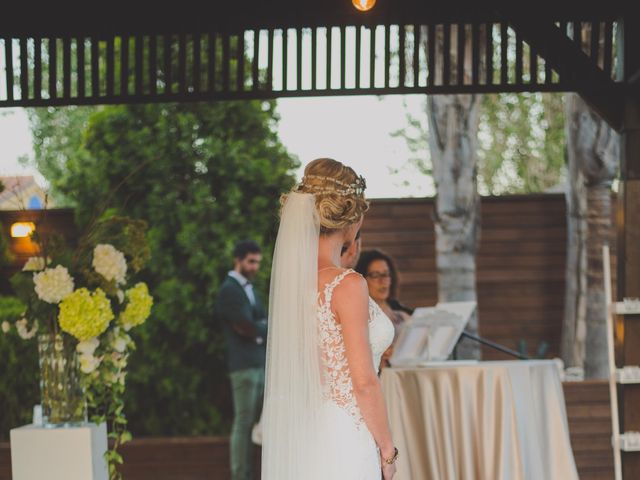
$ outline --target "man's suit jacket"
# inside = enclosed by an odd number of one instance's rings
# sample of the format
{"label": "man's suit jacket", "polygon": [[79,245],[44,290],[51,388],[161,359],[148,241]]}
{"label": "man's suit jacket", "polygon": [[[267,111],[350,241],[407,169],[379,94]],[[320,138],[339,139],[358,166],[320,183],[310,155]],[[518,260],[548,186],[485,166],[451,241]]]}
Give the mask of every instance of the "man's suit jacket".
{"label": "man's suit jacket", "polygon": [[233,277],[227,276],[220,288],[215,304],[215,314],[223,330],[227,345],[227,359],[230,372],[249,368],[264,367],[266,354],[267,320],[267,313],[258,294],[254,290],[255,298],[255,305],[252,305],[243,286]]}

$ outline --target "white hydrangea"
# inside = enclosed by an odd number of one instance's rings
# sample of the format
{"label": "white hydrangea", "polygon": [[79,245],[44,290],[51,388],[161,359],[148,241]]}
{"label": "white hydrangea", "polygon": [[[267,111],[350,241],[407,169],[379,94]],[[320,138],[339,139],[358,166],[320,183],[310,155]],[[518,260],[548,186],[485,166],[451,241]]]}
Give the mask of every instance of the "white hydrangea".
{"label": "white hydrangea", "polygon": [[126,350],[127,344],[127,340],[121,337],[118,337],[113,340],[111,344],[112,348],[117,352],[122,353]]}
{"label": "white hydrangea", "polygon": [[15,324],[18,335],[23,339],[27,339],[26,338],[28,334],[28,322],[26,318],[22,318],[16,322]]}
{"label": "white hydrangea", "polygon": [[35,321],[31,330],[29,330],[28,325],[28,320],[25,318],[21,318],[20,320],[16,321],[15,325],[18,334],[22,339],[27,340],[33,338],[37,332],[38,328],[37,322],[36,324]]}
{"label": "white hydrangea", "polygon": [[76,347],[76,351],[82,355],[92,356],[100,343],[98,338],[95,337],[79,342]]}
{"label": "white hydrangea", "polygon": [[125,283],[125,278],[127,270],[126,260],[124,254],[116,249],[111,244],[98,244],[94,249],[92,265],[96,272],[103,276],[107,281],[115,280],[116,284],[121,284]]}
{"label": "white hydrangea", "polygon": [[9,322],[7,321],[3,321],[1,325],[2,332],[4,333],[8,333],[11,327]]}
{"label": "white hydrangea", "polygon": [[72,293],[74,288],[74,282],[68,271],[65,267],[59,265],[54,268],[48,268],[41,272],[34,274],[33,279],[35,286],[35,291],[39,298],[44,301],[53,304],[58,303],[68,295]]}
{"label": "white hydrangea", "polygon": [[79,358],[80,368],[83,373],[88,374],[92,373],[99,365],[101,361],[100,358],[95,357],[91,354],[82,354]]}
{"label": "white hydrangea", "polygon": [[[40,271],[44,269],[46,265],[45,266],[45,261],[43,257],[30,257],[26,262],[22,270],[25,271]],[[50,259],[47,257],[47,264],[50,263]]]}

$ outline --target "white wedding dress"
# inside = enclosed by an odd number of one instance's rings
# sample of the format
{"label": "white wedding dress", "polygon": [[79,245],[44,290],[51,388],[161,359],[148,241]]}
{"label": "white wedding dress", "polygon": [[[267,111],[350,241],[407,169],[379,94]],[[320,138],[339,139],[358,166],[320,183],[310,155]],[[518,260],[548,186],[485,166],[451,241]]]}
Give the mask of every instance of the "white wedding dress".
{"label": "white wedding dress", "polygon": [[[319,300],[318,312],[319,332],[323,369],[323,388],[324,400],[321,415],[324,436],[327,440],[326,445],[321,446],[330,480],[378,480],[382,477],[379,453],[374,440],[364,421],[355,398],[342,335],[341,326],[336,320],[331,308],[332,292],[347,275],[356,273],[350,268],[336,276],[334,280],[326,285]],[[369,334],[374,368],[377,373],[382,355],[392,342],[394,335],[394,328],[392,322],[375,302],[369,297]]]}

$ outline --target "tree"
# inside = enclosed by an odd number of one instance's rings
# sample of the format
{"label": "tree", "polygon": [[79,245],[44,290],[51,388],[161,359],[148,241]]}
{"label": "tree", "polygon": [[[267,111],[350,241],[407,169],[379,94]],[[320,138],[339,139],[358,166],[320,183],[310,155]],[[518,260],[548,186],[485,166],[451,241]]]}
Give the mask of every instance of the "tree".
{"label": "tree", "polygon": [[[480,231],[480,204],[477,186],[477,144],[480,95],[432,95],[427,98],[427,112],[429,124],[429,144],[432,167],[437,193],[435,205],[436,259],[438,279],[438,300],[442,302],[459,301],[477,301],[476,284],[476,253]],[[481,353],[478,343],[465,339],[460,343],[457,353],[459,358],[480,359]],[[442,60],[444,52],[444,32],[437,31],[435,49],[437,53],[436,71],[442,71]],[[477,310],[468,323],[467,330],[474,334],[478,334],[478,315]],[[456,66],[450,74],[457,78],[457,50],[452,49],[452,65]],[[471,67],[466,61],[464,76],[468,78]],[[452,38],[456,38],[458,32],[452,29]],[[428,50],[425,33],[423,47]]]}
{"label": "tree", "polygon": [[[436,258],[438,276],[438,298],[439,302],[464,301],[477,301],[476,284],[476,254],[480,230],[480,203],[477,188],[477,136],[479,95],[449,95],[437,97],[433,96],[428,98],[430,131],[429,140],[434,177],[437,193],[435,208]],[[479,344],[464,339],[458,347],[458,358],[480,358]],[[467,330],[474,334],[478,334],[478,312],[470,319]]]}
{"label": "tree", "polygon": [[[475,256],[480,234],[479,194],[492,195],[545,191],[561,182],[564,172],[563,98],[557,94],[501,94],[497,95],[435,95],[427,97],[427,122],[408,116],[408,127],[393,134],[405,138],[410,149],[417,156],[409,159],[424,174],[433,175],[437,190],[436,203],[436,249],[440,300],[475,300]],[[436,28],[434,49],[436,53],[435,74],[437,83],[443,67],[443,31]],[[451,48],[451,78],[457,78],[457,48]],[[469,80],[471,54],[467,54],[464,67],[465,82]],[[428,51],[428,34],[424,31],[422,48]],[[455,26],[451,31],[451,46],[455,45],[457,34]],[[471,330],[477,329],[477,317],[471,320]],[[482,78],[485,65],[481,62],[478,75]],[[464,49],[469,53],[471,48],[467,44]],[[424,155],[426,143],[430,148]],[[480,32],[479,39],[487,37]],[[470,355],[478,356],[477,350]]]}
{"label": "tree", "polygon": [[568,227],[567,284],[562,342],[562,357],[568,366],[582,366],[584,361],[586,378],[605,378],[609,375],[606,324],[607,315],[602,262],[602,247],[609,243],[611,232],[611,185],[618,173],[620,144],[618,135],[576,94],[569,94],[566,103],[566,124],[570,181],[567,193]]}
{"label": "tree", "polygon": [[565,144],[563,95],[555,93],[505,93],[483,96],[480,115],[478,163],[478,182],[481,193],[487,195],[542,192],[562,183],[565,175]]}
{"label": "tree", "polygon": [[[477,165],[478,173],[478,190],[481,195],[497,195],[544,192],[566,182],[566,156],[564,98],[560,93],[504,93],[500,94],[482,95],[480,100]],[[422,119],[407,115],[407,127],[392,135],[404,137],[410,150],[414,155],[408,160],[424,175],[433,175],[428,148],[429,125]]]}
{"label": "tree", "polygon": [[[204,103],[98,107],[89,113],[78,146],[69,149],[63,161],[46,149],[36,150],[36,162],[48,175],[53,187],[76,205],[77,219],[81,226],[90,221],[98,205],[105,203],[111,212],[146,220],[150,226],[148,236],[153,257],[144,278],[155,299],[152,315],[138,333],[138,348],[131,360],[126,409],[133,433],[156,435],[218,433],[227,431],[230,408],[221,334],[212,316],[212,305],[218,286],[231,266],[231,251],[236,240],[253,238],[264,246],[267,266],[276,227],[280,193],[293,185],[292,171],[297,165],[279,141],[273,129],[277,118],[273,102],[221,102],[213,104]],[[69,110],[72,119],[65,119],[64,109],[33,112],[35,143],[51,144],[43,134],[76,138],[68,130],[84,113]],[[265,268],[258,282],[264,293],[269,273]]]}
{"label": "tree", "polygon": [[71,162],[77,162],[78,156],[88,153],[82,148],[83,142],[83,136],[86,132],[89,118],[101,107],[86,107],[70,106],[62,108],[51,107],[47,108],[30,109],[27,111],[32,132],[34,155],[33,159],[24,159],[25,163],[32,163],[50,184],[50,192],[57,206],[73,206],[73,199],[65,196],[62,192],[67,181],[67,174]]}
{"label": "tree", "polygon": [[21,318],[26,306],[15,297],[0,296],[0,359],[0,412],[0,441],[9,441],[9,431],[13,428],[32,422],[32,405],[39,403],[39,387],[36,380],[38,368],[37,342],[35,338],[28,340],[23,340],[18,335],[14,323]]}
{"label": "tree", "polygon": [[586,282],[587,258],[586,251],[587,229],[587,205],[586,184],[580,158],[576,154],[575,139],[580,126],[568,120],[575,115],[575,102],[572,100],[567,103],[567,112],[568,116],[566,124],[568,145],[568,180],[565,195],[566,204],[567,244],[565,275],[565,295],[563,321],[563,325],[561,333],[561,356],[566,367],[583,367],[585,355],[587,287]]}

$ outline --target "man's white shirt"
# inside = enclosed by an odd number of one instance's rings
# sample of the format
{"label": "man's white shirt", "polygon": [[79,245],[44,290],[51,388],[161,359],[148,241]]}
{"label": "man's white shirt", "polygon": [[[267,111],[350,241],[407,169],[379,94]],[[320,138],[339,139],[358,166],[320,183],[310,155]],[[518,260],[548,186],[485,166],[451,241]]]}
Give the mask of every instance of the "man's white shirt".
{"label": "man's white shirt", "polygon": [[245,291],[252,305],[255,305],[255,295],[253,289],[253,285],[241,274],[234,270],[230,270],[228,274],[232,277],[238,281]]}

